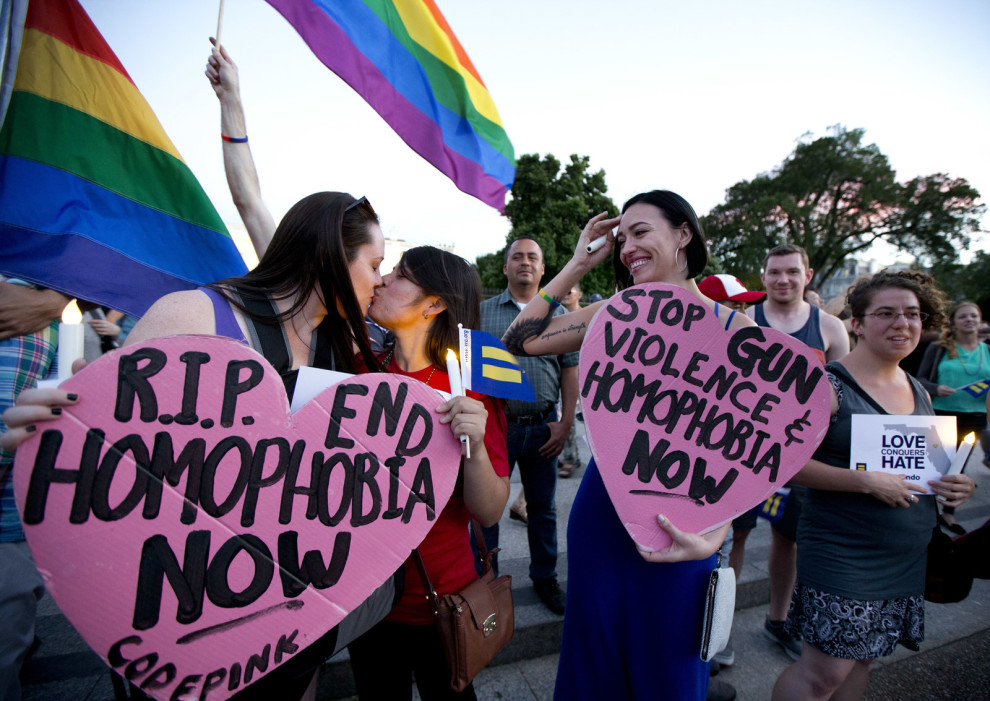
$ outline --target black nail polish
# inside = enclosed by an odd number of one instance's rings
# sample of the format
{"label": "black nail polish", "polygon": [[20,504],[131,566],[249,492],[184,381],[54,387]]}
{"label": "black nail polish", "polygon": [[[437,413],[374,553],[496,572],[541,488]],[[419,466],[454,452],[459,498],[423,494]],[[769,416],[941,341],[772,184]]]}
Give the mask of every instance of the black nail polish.
{"label": "black nail polish", "polygon": [[30,425],[25,428],[25,432],[31,433],[36,431],[37,427],[34,425]]}
{"label": "black nail polish", "polygon": [[77,401],[78,397],[78,394],[74,393],[68,393],[67,397],[69,401]]}
{"label": "black nail polish", "polygon": [[63,411],[61,407],[52,407],[51,409],[51,413],[56,416],[57,416],[61,415]]}

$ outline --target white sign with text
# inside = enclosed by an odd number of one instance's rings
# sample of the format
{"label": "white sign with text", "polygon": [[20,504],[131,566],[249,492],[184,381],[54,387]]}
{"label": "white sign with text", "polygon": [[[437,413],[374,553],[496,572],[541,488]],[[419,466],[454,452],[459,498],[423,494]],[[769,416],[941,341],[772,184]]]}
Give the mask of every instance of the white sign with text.
{"label": "white sign with text", "polygon": [[900,475],[928,491],[927,483],[931,480],[937,480],[946,472],[956,452],[956,417],[907,415],[852,415],[851,431],[850,469],[888,472]]}

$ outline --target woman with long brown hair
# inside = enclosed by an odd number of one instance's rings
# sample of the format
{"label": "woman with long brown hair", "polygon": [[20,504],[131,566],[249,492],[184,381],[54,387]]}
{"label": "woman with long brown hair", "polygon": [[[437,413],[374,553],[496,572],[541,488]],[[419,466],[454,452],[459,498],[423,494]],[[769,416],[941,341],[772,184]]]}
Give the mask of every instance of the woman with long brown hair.
{"label": "woman with long brown hair", "polygon": [[[447,349],[458,349],[457,327],[479,328],[481,291],[479,276],[464,259],[440,249],[426,246],[409,249],[376,292],[369,316],[393,334],[395,343],[375,360],[381,370],[415,379],[446,393],[451,390],[445,362]],[[433,588],[439,596],[455,593],[477,578],[468,537],[470,519],[488,527],[500,519],[509,494],[505,417],[497,401],[473,393],[465,397],[454,397],[440,408],[448,410],[441,423],[449,423],[455,435],[467,435],[470,449],[461,464],[445,467],[461,471],[455,492],[418,549]],[[450,676],[435,619],[418,571],[411,557],[405,564],[404,594],[386,618],[349,646],[359,699],[410,699],[413,676],[423,701],[476,698],[472,685],[457,694],[449,686]]]}

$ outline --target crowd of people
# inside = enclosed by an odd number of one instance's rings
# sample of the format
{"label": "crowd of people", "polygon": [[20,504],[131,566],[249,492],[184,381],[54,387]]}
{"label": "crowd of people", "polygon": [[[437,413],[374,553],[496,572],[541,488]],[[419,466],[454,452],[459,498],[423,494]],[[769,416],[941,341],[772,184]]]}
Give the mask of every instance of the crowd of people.
{"label": "crowd of people", "polygon": [[[898,644],[914,650],[924,638],[924,575],[928,540],[938,517],[958,529],[951,511],[973,494],[974,480],[961,473],[917,485],[886,473],[848,470],[852,417],[863,414],[954,415],[961,433],[987,429],[987,402],[958,388],[990,377],[990,349],[979,337],[981,309],[969,300],[951,306],[930,276],[918,271],[885,271],[860,279],[847,291],[848,325],[825,311],[809,286],[814,276],[804,249],[786,244],[766,252],[761,278],[765,291],[749,291],[731,274],[700,279],[709,262],[706,239],[692,205],[674,192],[659,189],[630,197],[617,217],[598,214],[579,233],[572,257],[554,278],[543,284],[543,252],[533,239],[516,239],[505,248],[506,290],[483,303],[478,273],[460,257],[428,245],[407,250],[389,274],[381,276],[385,240],[369,199],[340,192],[318,192],[299,201],[277,224],[264,206],[249,150],[235,67],[223,49],[213,49],[206,72],[221,104],[223,147],[230,189],[261,260],[245,275],[162,297],[118,342],[127,345],[175,334],[221,335],[256,348],[275,366],[291,395],[299,367],[398,374],[450,392],[442,349],[456,346],[457,325],[490,331],[521,359],[535,390],[534,402],[503,402],[471,393],[441,403],[440,421],[468,442],[456,491],[418,549],[438,595],[457,592],[478,576],[468,525],[473,518],[483,527],[488,550],[498,548],[498,525],[508,503],[510,471],[518,464],[523,488],[513,513],[527,524],[532,588],[551,612],[565,616],[555,699],[733,698],[732,689],[710,683],[710,666],[698,655],[706,590],[719,548],[730,549],[729,562],[741,573],[746,538],[756,525],[758,508],[705,534],[690,533],[658,513],[658,522],[673,544],[654,553],[637,548],[616,513],[594,458],[586,467],[567,523],[569,583],[565,593],[558,583],[555,488],[580,467],[574,427],[578,401],[578,358],[588,326],[604,300],[580,307],[580,281],[593,267],[610,264],[618,291],[648,282],[679,286],[719,319],[725,332],[759,325],[789,334],[820,356],[830,386],[831,420],[820,448],[789,484],[782,518],[772,522],[769,608],[763,633],[795,659],[774,686],[774,699],[859,699],[867,686],[870,662],[891,654]],[[2,327],[3,497],[0,526],[0,638],[11,641],[0,658],[0,698],[19,699],[18,672],[34,640],[32,618],[43,588],[17,522],[10,485],[12,450],[81,397],[56,389],[30,389],[53,369],[56,313],[67,300],[59,294],[2,281],[0,291],[30,299],[29,313]],[[416,569],[409,559],[365,604],[362,617],[349,617],[320,641],[241,693],[242,698],[312,698],[324,660],[347,645],[360,699],[410,698],[413,679],[422,699],[474,699],[474,688],[452,691],[441,640]],[[942,329],[925,351],[915,378],[900,367],[929,329]],[[102,336],[120,337],[116,314],[91,325]],[[735,662],[731,642],[715,659]]]}

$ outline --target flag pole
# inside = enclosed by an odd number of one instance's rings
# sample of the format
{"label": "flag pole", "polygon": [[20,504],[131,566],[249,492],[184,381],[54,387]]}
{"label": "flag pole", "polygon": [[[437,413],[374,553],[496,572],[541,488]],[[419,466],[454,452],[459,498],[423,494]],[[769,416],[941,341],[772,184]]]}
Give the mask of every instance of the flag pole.
{"label": "flag pole", "polygon": [[216,39],[216,47],[219,52],[221,42],[221,33],[222,21],[224,6],[224,0],[220,0],[218,17],[218,21],[216,33],[215,37]]}

